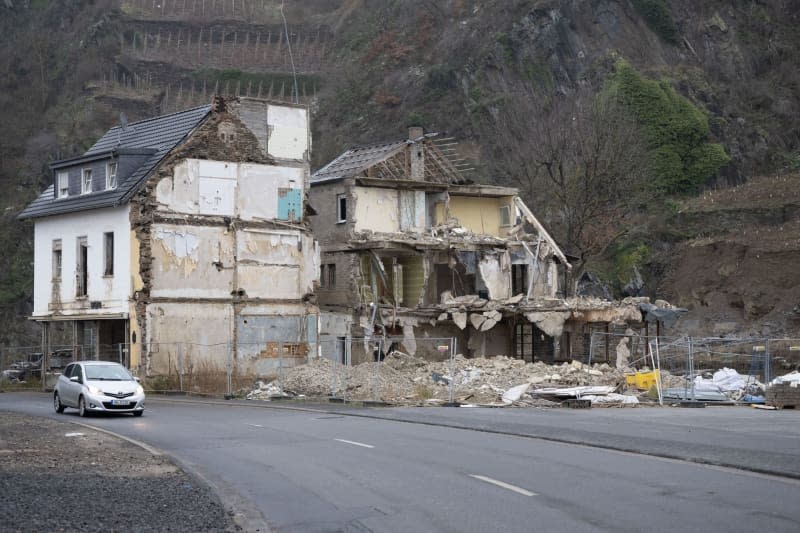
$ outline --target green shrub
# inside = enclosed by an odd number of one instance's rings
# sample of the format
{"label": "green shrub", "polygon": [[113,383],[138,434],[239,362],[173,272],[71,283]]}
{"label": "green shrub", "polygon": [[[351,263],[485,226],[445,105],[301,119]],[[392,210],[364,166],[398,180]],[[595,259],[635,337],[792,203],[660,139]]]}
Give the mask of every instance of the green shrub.
{"label": "green shrub", "polygon": [[501,46],[503,53],[503,57],[506,64],[511,64],[514,62],[516,55],[514,46],[511,38],[507,33],[501,32],[496,34],[496,39],[497,43]]}
{"label": "green shrub", "polygon": [[665,0],[632,0],[633,5],[642,17],[649,28],[665,41],[673,44],[678,42],[678,30],[669,8]]}
{"label": "green shrub", "polygon": [[656,191],[673,194],[681,194],[695,192],[712,178],[730,160],[721,144],[711,142],[708,118],[705,113],[675,91],[668,83],[646,79],[624,60],[618,60],[615,66],[615,72],[608,80],[605,91],[616,96],[628,108],[641,126],[649,149],[650,161],[655,179],[653,187]]}

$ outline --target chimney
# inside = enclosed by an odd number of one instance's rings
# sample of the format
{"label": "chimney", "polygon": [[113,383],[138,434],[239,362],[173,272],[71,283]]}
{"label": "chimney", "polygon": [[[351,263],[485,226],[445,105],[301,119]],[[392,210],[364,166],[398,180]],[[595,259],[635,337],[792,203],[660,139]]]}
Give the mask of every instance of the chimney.
{"label": "chimney", "polygon": [[424,128],[417,126],[413,126],[409,128],[409,141],[421,139],[417,142],[410,143],[408,147],[409,151],[409,179],[417,181],[424,181],[425,177],[425,157],[424,142],[421,138],[424,134]]}
{"label": "chimney", "polygon": [[225,99],[221,95],[217,94],[213,97],[212,104],[212,112],[217,113],[223,113],[227,111]]}

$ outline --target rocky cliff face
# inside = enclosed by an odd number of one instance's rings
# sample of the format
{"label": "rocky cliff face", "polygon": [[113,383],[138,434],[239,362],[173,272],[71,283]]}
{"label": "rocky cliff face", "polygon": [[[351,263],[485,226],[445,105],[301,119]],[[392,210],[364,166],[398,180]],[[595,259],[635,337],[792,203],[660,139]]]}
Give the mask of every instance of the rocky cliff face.
{"label": "rocky cliff face", "polygon": [[[800,72],[797,49],[800,44],[800,9],[788,1],[596,0],[293,0],[281,14],[279,0],[195,1],[104,0],[44,3],[24,0],[0,3],[0,69],[7,74],[0,82],[0,118],[20,128],[0,134],[0,178],[13,194],[3,198],[5,215],[0,241],[17,252],[3,259],[1,303],[15,314],[22,312],[30,291],[30,229],[16,225],[12,216],[44,185],[46,161],[80,152],[124,110],[131,120],[208,101],[214,92],[306,101],[314,112],[314,162],[319,167],[351,144],[400,137],[412,123],[458,136],[462,156],[473,162],[472,179],[520,186],[518,145],[510,152],[506,119],[513,114],[535,124],[542,108],[554,100],[603,91],[618,59],[625,58],[642,76],[659,81],[684,96],[708,117],[712,140],[721,143],[731,160],[710,186],[726,187],[750,181],[754,176],[800,170]],[[639,230],[627,232],[639,241],[619,244],[615,249],[647,246],[627,273],[641,272],[645,292],[670,297],[694,308],[699,320],[688,328],[749,331],[767,322],[791,329],[792,292],[782,293],[780,301],[769,295],[777,284],[797,286],[793,276],[756,276],[748,283],[747,257],[765,257],[750,241],[736,244],[736,234],[715,233],[713,245],[700,241],[706,228],[746,224],[754,229],[790,223],[792,210],[766,212],[744,205],[712,213],[692,208],[672,217],[682,199],[651,198],[667,211],[636,213]],[[560,217],[531,189],[526,200],[544,214],[556,237],[563,239]],[[595,257],[587,266],[610,280],[614,256]],[[787,263],[786,251],[775,250],[775,266]],[[741,279],[742,291],[727,291],[732,279]],[[24,331],[12,339],[22,343]]]}

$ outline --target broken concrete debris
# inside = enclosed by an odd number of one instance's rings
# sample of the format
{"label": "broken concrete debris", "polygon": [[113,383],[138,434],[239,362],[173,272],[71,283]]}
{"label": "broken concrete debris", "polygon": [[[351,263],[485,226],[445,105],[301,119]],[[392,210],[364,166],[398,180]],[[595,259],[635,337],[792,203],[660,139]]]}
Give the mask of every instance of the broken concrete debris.
{"label": "broken concrete debris", "polygon": [[[452,377],[455,400],[463,404],[486,406],[519,406],[556,407],[565,399],[591,396],[592,402],[604,405],[633,405],[639,402],[630,394],[603,398],[626,388],[625,373],[604,363],[590,366],[577,361],[552,366],[543,362],[527,363],[522,360],[500,356],[468,359],[459,354],[453,361]],[[256,400],[266,400],[281,394],[319,398],[333,396],[350,400],[378,399],[398,405],[439,405],[449,400],[451,377],[450,361],[433,362],[400,352],[395,351],[388,354],[379,366],[372,362],[350,366],[339,365],[326,358],[314,358],[307,364],[284,370],[282,391],[278,378],[268,383],[258,382],[246,398]]]}

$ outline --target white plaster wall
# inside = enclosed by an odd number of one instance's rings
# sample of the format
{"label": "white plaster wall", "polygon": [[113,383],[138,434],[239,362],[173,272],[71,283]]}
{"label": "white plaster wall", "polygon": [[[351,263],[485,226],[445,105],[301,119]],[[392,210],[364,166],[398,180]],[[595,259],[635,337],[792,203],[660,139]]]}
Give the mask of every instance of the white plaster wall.
{"label": "white plaster wall", "polygon": [[354,187],[355,207],[355,231],[371,230],[378,232],[396,232],[400,231],[398,204],[398,191],[394,189],[359,187]]}
{"label": "white plaster wall", "polygon": [[[44,316],[50,313],[48,309],[52,293],[52,248],[54,239],[62,239],[62,270],[59,296],[64,308],[62,314],[98,314],[127,313],[131,287],[131,230],[128,215],[128,206],[123,206],[48,217],[34,220],[34,305],[33,316]],[[87,298],[76,300],[77,237],[87,237],[88,249],[88,273]],[[107,232],[114,232],[114,276],[103,277],[104,258],[103,253],[104,243],[102,235]],[[103,303],[101,309],[88,309],[88,302],[99,301]]]}
{"label": "white plaster wall", "polygon": [[301,160],[306,159],[310,149],[307,109],[300,108],[279,106],[269,104],[267,118],[269,133],[267,148],[269,155],[279,159],[290,159]]}
{"label": "white plaster wall", "polygon": [[234,239],[232,232],[223,227],[214,227],[162,224],[154,224],[151,229],[152,247],[151,297],[229,298],[233,289]]}
{"label": "white plaster wall", "polygon": [[247,296],[270,299],[298,299],[313,291],[313,282],[318,279],[319,263],[319,249],[312,237],[293,230],[288,231],[259,229],[237,231],[238,287],[246,291]]}
{"label": "white plaster wall", "polygon": [[480,260],[479,265],[479,270],[483,281],[489,293],[490,299],[503,299],[511,297],[510,268],[510,261],[507,257],[491,255],[487,255]]}
{"label": "white plaster wall", "polygon": [[190,214],[202,214],[239,217],[244,220],[270,220],[278,217],[278,188],[305,189],[306,173],[305,168],[257,164],[185,159],[174,167],[173,176],[160,179],[156,189],[156,197],[159,210]]}

